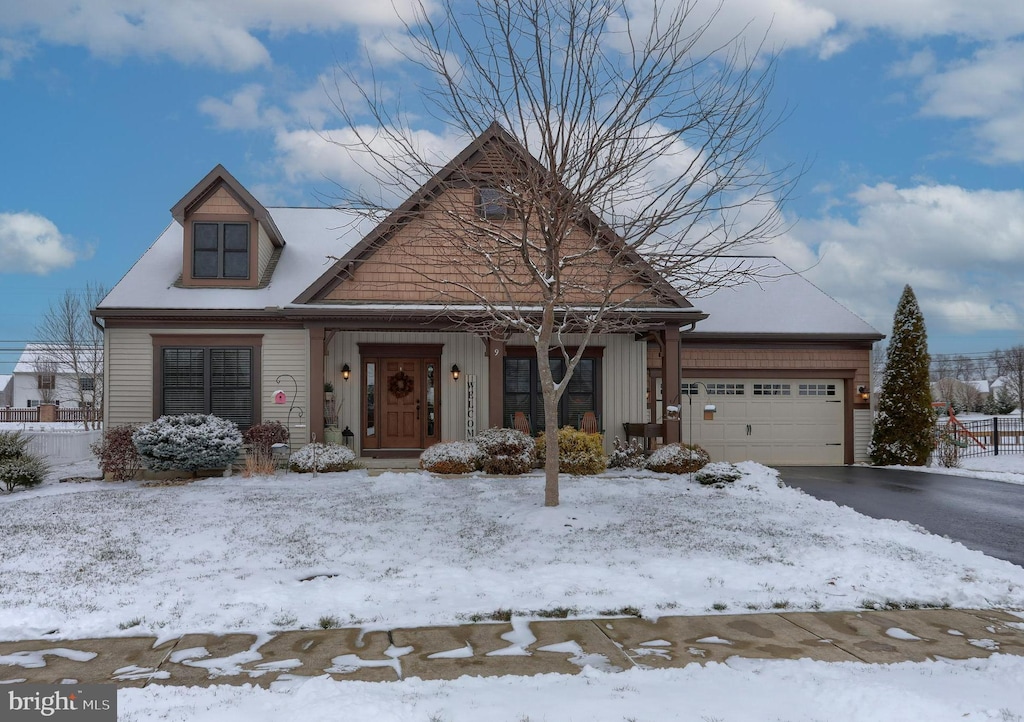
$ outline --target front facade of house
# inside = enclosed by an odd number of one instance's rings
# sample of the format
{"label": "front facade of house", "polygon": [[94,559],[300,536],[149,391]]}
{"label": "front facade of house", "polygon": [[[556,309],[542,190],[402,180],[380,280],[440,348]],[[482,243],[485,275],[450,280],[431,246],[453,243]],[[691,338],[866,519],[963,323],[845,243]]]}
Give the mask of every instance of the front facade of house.
{"label": "front facade of house", "polygon": [[[435,206],[463,207],[481,223],[515,223],[515,218],[496,214],[488,189],[447,182],[444,170],[397,210],[375,226],[332,209],[265,208],[219,165],[172,208],[173,222],[93,313],[105,326],[106,424],[144,423],[167,413],[210,412],[245,425],[276,419],[290,428],[293,448],[314,439],[343,440],[365,457],[415,456],[435,442],[472,438],[480,428],[511,425],[518,414],[536,432],[545,426],[533,340],[500,323],[502,308],[482,312],[480,298],[505,296],[511,305],[529,309],[532,300],[526,284],[517,291],[515,271],[505,274],[505,288],[490,288],[496,277],[424,220]],[[687,299],[583,219],[578,242],[594,242],[592,266],[613,280],[622,308],[621,319],[592,336],[559,405],[557,424],[577,426],[584,412],[595,413],[608,446],[627,429],[668,442],[682,440],[714,445],[721,434],[714,420],[685,425],[688,397],[661,390],[683,388],[687,373],[700,375],[696,389],[718,391],[717,382],[743,372],[824,384],[841,402],[841,453],[826,463],[850,463],[856,456],[853,388],[867,380],[871,340],[880,336],[864,324],[801,356],[778,350],[776,337],[748,342],[697,336],[710,314]],[[491,129],[453,160],[449,169],[486,165],[493,143],[510,143],[500,129]],[[718,421],[758,410],[735,406],[735,383],[732,398],[721,397]],[[592,302],[582,281],[575,301],[582,309]],[[583,335],[562,337],[568,347],[583,345]],[[732,363],[736,348],[750,363]],[[552,357],[553,371],[559,375],[561,359]],[[746,317],[743,307],[730,312]]]}

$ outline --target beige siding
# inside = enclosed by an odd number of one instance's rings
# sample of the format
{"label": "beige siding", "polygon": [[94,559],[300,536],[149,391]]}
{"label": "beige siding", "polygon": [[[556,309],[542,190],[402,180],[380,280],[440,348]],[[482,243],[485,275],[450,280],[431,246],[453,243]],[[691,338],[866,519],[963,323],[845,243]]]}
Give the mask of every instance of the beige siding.
{"label": "beige siding", "polygon": [[[358,343],[388,344],[443,344],[440,372],[438,376],[440,384],[441,440],[445,441],[466,439],[466,380],[471,374],[476,376],[478,393],[476,416],[478,429],[486,427],[488,413],[487,384],[488,380],[487,361],[484,342],[478,337],[468,334],[448,333],[349,332],[338,332],[328,346],[328,353],[325,363],[325,380],[334,383],[336,403],[339,407],[339,427],[348,426],[355,434],[355,444],[360,441],[362,372]],[[340,369],[346,363],[352,368],[352,375],[346,383],[341,377]],[[454,363],[460,367],[462,375],[458,381],[453,380],[449,371]]]}
{"label": "beige siding", "polygon": [[257,279],[262,279],[273,253],[273,245],[262,224],[258,224],[258,266],[256,275]]}
{"label": "beige siding", "polygon": [[855,409],[853,413],[854,417],[854,463],[869,463],[867,449],[871,439],[872,429],[873,412],[869,409]]}
{"label": "beige siding", "polygon": [[223,215],[249,215],[249,210],[241,206],[226,188],[222,185],[193,212],[200,213]]}
{"label": "beige siding", "polygon": [[[292,398],[304,412],[302,417],[292,414],[291,431],[294,443],[305,443],[308,438],[308,420],[304,407],[307,396],[308,336],[304,330],[256,329],[234,330],[230,329],[198,330],[189,328],[129,329],[112,328],[105,332],[106,362],[105,367],[106,423],[112,425],[144,423],[153,420],[153,335],[208,335],[220,337],[236,334],[263,336],[261,366],[261,414],[264,421],[276,420],[286,423]],[[273,392],[280,388],[288,394],[289,404],[275,405],[272,400]],[[285,373],[294,375],[298,388],[297,396],[289,380],[277,378]]]}

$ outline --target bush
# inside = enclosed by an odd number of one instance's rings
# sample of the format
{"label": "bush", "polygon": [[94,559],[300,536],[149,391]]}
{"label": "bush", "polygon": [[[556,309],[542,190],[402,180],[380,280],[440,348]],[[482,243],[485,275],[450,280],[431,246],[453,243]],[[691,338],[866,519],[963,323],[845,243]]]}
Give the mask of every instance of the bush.
{"label": "bush", "polygon": [[104,431],[101,440],[91,445],[91,451],[99,459],[101,472],[115,481],[125,481],[135,478],[141,468],[142,462],[133,440],[134,426],[128,425],[121,425]]}
{"label": "bush", "polygon": [[23,456],[28,453],[27,448],[28,438],[24,437],[20,431],[4,431],[0,433],[0,460],[4,460],[16,458]]}
{"label": "bush", "polygon": [[617,436],[613,442],[614,448],[608,459],[607,466],[611,468],[631,468],[640,469],[644,468],[646,461],[646,456],[643,443],[640,439],[631,439],[628,444],[623,444]]}
{"label": "bush", "polygon": [[289,461],[289,467],[292,471],[301,473],[320,472],[338,472],[351,470],[355,465],[355,452],[346,446],[316,442],[308,444],[298,451],[291,454]]}
{"label": "bush", "polygon": [[[568,425],[558,430],[559,472],[574,475],[600,474],[607,469],[603,445],[603,437],[599,434],[586,433]],[[546,451],[546,438],[542,435],[536,441],[536,456],[543,464]]]}
{"label": "bush", "polygon": [[243,433],[243,442],[254,450],[268,454],[272,454],[272,448],[274,444],[287,443],[289,439],[289,433],[286,427],[278,421],[272,421],[253,425]]}
{"label": "bush", "polygon": [[31,487],[41,484],[48,471],[48,466],[41,458],[29,453],[0,460],[0,482],[4,485],[8,492],[12,492],[17,486]]}
{"label": "bush", "polygon": [[664,446],[654,451],[647,460],[646,468],[652,471],[665,473],[680,474],[696,472],[706,465],[710,460],[709,454],[701,446],[678,443]]}
{"label": "bush", "polygon": [[706,486],[713,485],[723,485],[728,483],[732,483],[742,478],[742,473],[733,464],[726,462],[713,462],[706,465],[695,474],[694,479],[699,483]]}
{"label": "bush", "polygon": [[42,483],[48,471],[48,466],[42,459],[27,451],[28,438],[24,437],[20,431],[0,432],[0,481],[9,493],[19,486],[31,487]]}
{"label": "bush", "polygon": [[514,429],[500,428],[491,428],[480,432],[476,437],[476,443],[481,453],[481,469],[488,474],[515,475],[529,472],[533,468],[535,449],[534,440],[523,432]]}
{"label": "bush", "polygon": [[458,441],[433,444],[421,454],[419,467],[430,472],[442,474],[462,474],[474,472],[481,468],[481,451],[475,442]]}
{"label": "bush", "polygon": [[145,468],[157,471],[215,469],[225,468],[232,464],[239,454],[242,446],[242,436],[235,423],[212,415],[187,414],[174,416],[164,416],[135,430],[132,438]]}

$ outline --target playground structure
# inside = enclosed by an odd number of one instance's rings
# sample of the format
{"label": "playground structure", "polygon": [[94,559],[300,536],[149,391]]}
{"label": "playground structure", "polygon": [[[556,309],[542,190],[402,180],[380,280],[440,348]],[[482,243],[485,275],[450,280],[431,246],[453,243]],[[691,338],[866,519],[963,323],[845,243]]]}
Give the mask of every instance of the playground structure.
{"label": "playground structure", "polygon": [[951,404],[947,402],[934,402],[931,407],[945,410],[946,422],[943,426],[938,428],[935,441],[936,448],[944,441],[953,445],[956,450],[971,448],[972,444],[976,444],[983,451],[987,450],[986,444],[981,441],[963,422],[959,421],[955,415]]}

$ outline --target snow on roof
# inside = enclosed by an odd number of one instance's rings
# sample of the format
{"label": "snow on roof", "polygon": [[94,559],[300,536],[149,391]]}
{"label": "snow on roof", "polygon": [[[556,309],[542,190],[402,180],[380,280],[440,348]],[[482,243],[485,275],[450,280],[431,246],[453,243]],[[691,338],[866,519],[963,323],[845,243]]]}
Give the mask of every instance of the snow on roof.
{"label": "snow on roof", "polygon": [[326,208],[279,208],[267,208],[286,242],[270,282],[265,288],[254,289],[232,288],[184,288],[175,286],[182,272],[183,230],[179,222],[172,222],[99,305],[100,309],[126,308],[251,310],[287,306],[335,262],[328,257],[342,257],[372,229],[374,223],[352,213]]}
{"label": "snow on roof", "polygon": [[[60,362],[68,358],[68,347],[56,343],[28,343],[22,352],[14,368],[12,373],[24,373],[35,374],[43,370],[49,372],[49,364],[55,357],[58,361],[53,368],[53,372],[65,374],[74,373],[74,368],[69,364]],[[94,347],[99,359],[102,355],[102,347]],[[1,376],[0,378],[0,388],[4,387]],[[48,364],[44,367],[40,365]]]}
{"label": "snow on roof", "polygon": [[6,388],[13,378],[13,376],[5,374],[0,374],[0,392]]}
{"label": "snow on roof", "polygon": [[[718,269],[736,267],[745,268],[757,276],[735,286],[715,289],[695,299],[687,296],[690,301],[709,314],[709,318],[697,324],[694,333],[751,334],[825,334],[849,336],[872,335],[882,337],[879,332],[823,291],[774,256],[728,256],[713,260]],[[687,295],[685,287],[679,289]]]}

